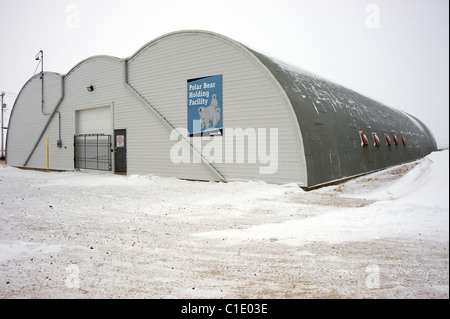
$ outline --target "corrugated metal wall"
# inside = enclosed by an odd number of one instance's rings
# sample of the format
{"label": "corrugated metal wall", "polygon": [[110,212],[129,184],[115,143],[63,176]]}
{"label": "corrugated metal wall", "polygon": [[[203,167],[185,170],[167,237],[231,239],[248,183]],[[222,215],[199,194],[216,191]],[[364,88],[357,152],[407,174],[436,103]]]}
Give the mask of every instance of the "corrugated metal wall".
{"label": "corrugated metal wall", "polygon": [[[24,166],[33,148],[38,141],[38,138],[45,126],[61,95],[61,75],[54,73],[44,72],[44,108],[42,111],[42,83],[40,74],[34,76],[25,84],[15,102],[9,124],[9,130],[7,138],[7,159],[8,165],[15,166]],[[39,150],[44,146],[38,145],[35,153],[41,153],[41,160],[31,157],[29,163],[29,167],[42,168],[46,168],[46,157],[42,158],[46,153],[46,137],[45,140],[45,150]],[[56,137],[53,141],[56,148],[57,132]]]}
{"label": "corrugated metal wall", "polygon": [[[64,149],[59,159],[62,166],[66,169],[73,169],[73,135],[81,133],[77,131],[78,122],[76,117],[77,113],[83,110],[93,110],[98,108],[109,107],[111,111],[110,120],[113,121],[113,110],[117,105],[133,103],[132,98],[128,95],[123,85],[123,61],[116,58],[105,56],[96,56],[88,59],[82,62],[72,69],[65,77],[65,97],[60,109],[63,120],[63,125],[62,132],[63,140],[67,146],[67,150]],[[101,133],[113,135],[113,122],[110,122],[110,131]],[[91,92],[86,88],[92,85],[94,90]],[[89,133],[98,133],[98,128],[97,130]],[[103,127],[104,123],[97,124]],[[99,121],[104,122],[105,118]],[[83,132],[85,135],[89,132]]]}
{"label": "corrugated metal wall", "polygon": [[[389,107],[346,88],[288,65],[279,62],[255,52],[263,63],[268,67],[283,87],[291,101],[300,125],[304,139],[308,176],[308,186],[318,185],[395,165],[424,157],[438,148],[431,132],[422,122],[407,114]],[[369,144],[365,146],[361,145],[360,131],[367,134]],[[380,145],[375,145],[372,133],[377,134],[380,141]],[[388,145],[385,133],[392,140],[392,144]],[[400,144],[395,145],[393,138],[395,134]],[[406,144],[402,143],[401,136],[405,138]]]}
{"label": "corrugated metal wall", "polygon": [[[270,75],[256,59],[237,43],[216,35],[202,32],[181,32],[161,38],[145,46],[129,60],[128,77],[130,85],[141,95],[165,118],[176,128],[187,128],[187,93],[186,84],[188,79],[223,74],[223,122],[225,128],[266,128],[268,141],[270,128],[278,128],[278,168],[275,174],[261,175],[259,169],[269,164],[261,164],[258,160],[254,163],[241,163],[234,157],[233,163],[213,163],[214,167],[228,180],[249,179],[262,179],[269,182],[282,183],[295,180],[302,184],[306,182],[306,170],[296,122],[286,98]],[[174,141],[168,141],[169,132],[158,127],[150,132],[153,142],[149,150],[156,150],[151,156],[142,158],[134,167],[143,172],[150,171],[162,172],[166,175],[175,174],[179,177],[198,179],[210,179],[210,175],[201,164],[178,164],[174,168],[167,156]],[[224,137],[213,137],[218,140],[222,139],[222,153],[224,159],[226,151]],[[203,138],[202,146],[209,143],[209,138]],[[142,141],[141,138],[129,141]],[[234,150],[236,155],[236,142]]]}
{"label": "corrugated metal wall", "polygon": [[[270,128],[276,128],[278,135],[277,158],[276,169],[273,174],[260,175],[260,169],[275,164],[259,161],[249,163],[248,158],[236,158],[238,140],[233,143],[233,158],[231,163],[225,163],[227,148],[223,137],[214,137],[215,142],[222,143],[222,159],[212,164],[220,174],[228,180],[240,180],[257,179],[278,183],[297,181],[302,185],[306,185],[306,167],[298,125],[288,98],[270,73],[246,48],[231,40],[215,34],[204,32],[179,32],[162,37],[146,45],[127,61],[105,56],[92,57],[81,62],[64,77],[64,98],[58,109],[61,116],[61,125],[58,112],[53,116],[39,144],[33,153],[27,167],[46,168],[46,138],[50,137],[50,169],[73,170],[73,137],[77,132],[76,113],[80,110],[110,106],[113,117],[112,129],[127,129],[127,158],[128,174],[144,173],[200,180],[218,180],[217,176],[202,163],[173,163],[169,157],[172,147],[178,142],[170,139],[171,132],[151,110],[148,103],[175,128],[187,128],[187,79],[221,74],[223,78],[223,121],[225,129],[266,129],[266,149],[269,154],[270,138]],[[9,165],[22,166],[37,140],[49,117],[40,114],[40,80],[35,77],[24,87],[14,108],[8,140],[7,161]],[[46,104],[52,111],[61,95],[60,76],[55,75],[45,83]],[[143,104],[124,84],[125,63],[127,63],[128,84],[148,102]],[[211,142],[210,138],[203,138],[199,152]],[[57,147],[60,124],[63,147]],[[198,144],[198,137],[188,138],[191,144]],[[91,93],[86,88],[91,85],[95,88]]]}
{"label": "corrugated metal wall", "polygon": [[[140,173],[200,180],[240,180],[259,179],[274,183],[297,182],[302,186],[313,186],[375,170],[419,158],[436,149],[436,144],[430,130],[417,119],[335,84],[278,62],[221,35],[202,31],[182,31],[163,36],[143,46],[136,54],[125,60],[104,56],[97,56],[82,61],[63,77],[54,73],[45,73],[44,113],[41,109],[41,75],[36,75],[25,84],[15,103],[11,117],[7,142],[7,161],[8,165],[46,168],[46,139],[50,137],[50,169],[73,170],[73,137],[77,132],[77,111],[107,107],[111,113],[111,136],[114,129],[127,129],[127,160],[128,174]],[[187,80],[216,75],[222,75],[223,111],[222,116],[225,137],[187,137],[187,142],[206,157],[212,148],[220,154],[211,163],[195,162],[191,149],[190,163],[174,163],[169,156],[179,139],[170,140],[172,128],[187,129]],[[266,155],[272,144],[270,129],[277,129],[277,156],[268,159],[276,162],[276,169],[270,174],[261,174],[262,170],[275,163],[268,163],[257,154],[253,160],[248,157],[248,150],[266,146]],[[384,135],[406,137],[406,144],[387,146]],[[248,145],[255,141],[248,136],[262,132],[257,129],[264,129],[266,145]],[[366,146],[361,146],[360,131],[365,131],[371,143]],[[378,146],[372,144],[372,133],[377,133],[382,144]],[[54,113],[62,96],[62,83],[64,83],[64,98],[58,108],[59,113]],[[248,134],[234,139],[234,134],[239,130]],[[60,135],[62,140],[62,148],[55,145]],[[89,125],[94,126],[99,119],[93,117]],[[237,156],[238,150],[244,150],[244,155]],[[87,87],[93,85],[94,91],[88,92]]]}

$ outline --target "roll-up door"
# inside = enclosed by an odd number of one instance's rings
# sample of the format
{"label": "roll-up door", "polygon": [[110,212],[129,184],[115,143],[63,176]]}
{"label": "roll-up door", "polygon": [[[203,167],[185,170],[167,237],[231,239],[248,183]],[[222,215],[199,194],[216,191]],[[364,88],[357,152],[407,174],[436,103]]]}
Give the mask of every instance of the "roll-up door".
{"label": "roll-up door", "polygon": [[111,135],[112,131],[112,127],[111,108],[108,106],[104,107],[100,107],[81,110],[76,111],[76,134],[100,134]]}

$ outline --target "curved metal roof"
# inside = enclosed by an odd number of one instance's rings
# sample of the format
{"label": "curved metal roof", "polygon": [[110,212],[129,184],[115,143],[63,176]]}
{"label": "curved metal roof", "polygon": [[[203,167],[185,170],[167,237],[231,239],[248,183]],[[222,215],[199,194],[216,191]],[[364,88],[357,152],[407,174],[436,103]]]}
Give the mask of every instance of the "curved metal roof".
{"label": "curved metal roof", "polygon": [[100,59],[110,60],[116,62],[121,62],[124,60],[113,56],[105,55],[96,55],[87,58],[81,61],[71,68],[64,76],[65,77],[69,76],[71,74],[80,67],[84,64],[87,63]]}
{"label": "curved metal roof", "polygon": [[[308,170],[308,185],[316,185],[356,175],[424,157],[431,152],[437,150],[436,142],[430,130],[418,119],[404,112],[394,109],[351,90],[266,56],[253,50],[249,49],[270,71],[281,85],[290,99],[299,123],[303,138]],[[372,142],[372,133],[376,133],[381,142],[379,146],[372,144],[362,147],[360,135],[361,131],[366,133]],[[392,139],[394,134],[399,140],[403,135],[407,145],[394,145],[388,145],[385,133]]]}
{"label": "curved metal roof", "polygon": [[[293,114],[297,118],[299,135],[304,147],[308,178],[307,185],[312,186],[357,175],[420,158],[437,149],[435,140],[430,130],[418,119],[404,112],[396,110],[344,87],[269,57],[225,36],[213,32],[198,30],[187,30],[169,33],[147,43],[128,58],[124,59],[103,55],[93,56],[81,61],[69,70],[65,75],[55,74],[63,78],[71,74],[85,63],[99,59],[106,59],[119,62],[131,60],[159,41],[172,35],[183,33],[187,35],[198,33],[218,37],[235,45],[255,60],[273,79],[292,106]],[[372,134],[377,134],[381,141],[379,145],[361,145],[361,132],[365,132],[370,139]],[[405,138],[406,144],[387,145],[384,134],[392,137]],[[35,75],[26,82],[21,91],[35,78]]]}

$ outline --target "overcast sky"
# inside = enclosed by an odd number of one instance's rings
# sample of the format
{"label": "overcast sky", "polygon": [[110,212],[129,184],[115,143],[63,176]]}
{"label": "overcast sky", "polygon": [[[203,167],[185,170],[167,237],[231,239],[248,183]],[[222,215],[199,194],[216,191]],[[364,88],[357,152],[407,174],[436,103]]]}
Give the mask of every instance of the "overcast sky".
{"label": "overcast sky", "polygon": [[83,59],[95,55],[103,54],[127,58],[148,42],[166,33],[188,29],[202,29],[222,34],[262,52],[321,76],[395,108],[405,111],[421,119],[433,132],[439,144],[449,144],[449,0],[228,0],[224,1],[184,0],[129,0],[123,1],[101,0],[0,0],[0,91],[5,91],[9,112],[14,102],[15,96],[35,71],[37,64],[35,57],[39,50],[44,50],[44,70],[64,74]]}

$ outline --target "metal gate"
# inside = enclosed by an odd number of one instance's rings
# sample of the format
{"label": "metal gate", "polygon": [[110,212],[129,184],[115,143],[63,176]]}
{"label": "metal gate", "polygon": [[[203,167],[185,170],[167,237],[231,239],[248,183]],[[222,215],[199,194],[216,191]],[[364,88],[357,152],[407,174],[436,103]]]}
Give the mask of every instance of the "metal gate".
{"label": "metal gate", "polygon": [[97,134],[83,134],[74,136],[74,167],[77,168],[110,171],[112,166],[111,161],[111,135]]}

